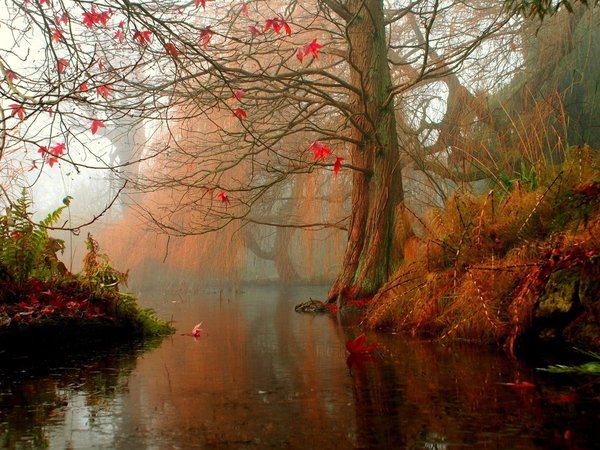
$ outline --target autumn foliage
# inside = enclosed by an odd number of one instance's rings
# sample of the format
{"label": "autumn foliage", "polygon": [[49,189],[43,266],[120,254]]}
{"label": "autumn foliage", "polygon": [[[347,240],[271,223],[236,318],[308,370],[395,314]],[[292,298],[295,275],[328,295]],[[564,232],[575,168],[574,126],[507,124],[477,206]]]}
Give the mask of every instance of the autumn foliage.
{"label": "autumn foliage", "polygon": [[[597,284],[600,256],[598,236],[600,224],[600,199],[598,185],[598,152],[587,147],[572,149],[563,164],[548,168],[536,189],[529,189],[517,182],[511,191],[503,193],[492,191],[481,197],[456,194],[443,209],[432,212],[427,223],[427,229],[412,259],[406,259],[396,274],[375,297],[368,313],[367,323],[370,327],[410,331],[417,335],[435,336],[444,339],[459,339],[503,345],[513,354],[533,333],[556,328],[553,338],[598,348],[597,331],[582,337],[576,331],[587,327],[596,330],[598,308],[585,292]],[[558,274],[571,275],[580,280],[580,299],[566,309],[560,319],[566,323],[552,325],[538,309],[541,298],[548,293],[550,278],[557,279]]]}

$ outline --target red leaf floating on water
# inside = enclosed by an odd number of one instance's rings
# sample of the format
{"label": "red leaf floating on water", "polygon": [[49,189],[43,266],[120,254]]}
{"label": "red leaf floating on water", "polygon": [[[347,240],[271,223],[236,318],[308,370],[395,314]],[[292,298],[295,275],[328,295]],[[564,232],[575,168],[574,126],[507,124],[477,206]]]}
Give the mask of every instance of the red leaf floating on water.
{"label": "red leaf floating on water", "polygon": [[365,345],[366,339],[365,334],[361,334],[353,340],[348,340],[346,343],[346,347],[347,351],[351,354],[357,354],[366,353],[370,352],[376,348],[376,344],[370,345]]}
{"label": "red leaf floating on water", "polygon": [[204,330],[201,328],[202,324],[202,322],[197,323],[192,330],[192,333],[191,333],[193,337],[199,337]]}
{"label": "red leaf floating on water", "polygon": [[91,130],[92,134],[96,134],[96,133],[100,128],[104,128],[106,127],[104,123],[99,120],[95,119],[94,118],[91,122]]}

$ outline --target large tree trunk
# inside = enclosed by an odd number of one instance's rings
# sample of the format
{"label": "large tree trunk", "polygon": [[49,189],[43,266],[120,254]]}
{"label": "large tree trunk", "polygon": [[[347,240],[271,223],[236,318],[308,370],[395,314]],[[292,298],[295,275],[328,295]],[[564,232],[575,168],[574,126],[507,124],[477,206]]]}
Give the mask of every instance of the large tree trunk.
{"label": "large tree trunk", "polygon": [[329,300],[341,300],[369,296],[375,293],[388,279],[401,256],[402,234],[396,232],[396,228],[403,228],[402,200],[403,194],[399,153],[393,100],[389,99],[391,79],[387,58],[387,47],[382,0],[349,0],[346,5],[352,17],[347,20],[351,82],[362,95],[355,94],[352,100],[355,113],[353,118],[352,137],[358,143],[351,151],[352,163],[370,172],[357,172],[353,175],[352,206],[347,247],[341,272],[329,292]]}

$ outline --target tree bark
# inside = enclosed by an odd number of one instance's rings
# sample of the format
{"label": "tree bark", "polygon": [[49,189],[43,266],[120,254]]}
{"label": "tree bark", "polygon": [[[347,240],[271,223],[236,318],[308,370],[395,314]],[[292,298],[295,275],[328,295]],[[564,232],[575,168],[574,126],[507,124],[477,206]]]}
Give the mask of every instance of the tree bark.
{"label": "tree bark", "polygon": [[351,73],[350,79],[357,92],[352,94],[351,103],[354,109],[351,134],[356,143],[351,150],[352,164],[368,170],[353,172],[352,201],[348,240],[342,268],[328,295],[330,301],[342,302],[346,299],[363,297],[373,295],[388,279],[402,255],[403,228],[403,194],[400,159],[393,102],[389,98],[392,83],[387,57],[387,44],[382,0],[350,0],[345,4],[349,14],[347,20],[348,59]]}

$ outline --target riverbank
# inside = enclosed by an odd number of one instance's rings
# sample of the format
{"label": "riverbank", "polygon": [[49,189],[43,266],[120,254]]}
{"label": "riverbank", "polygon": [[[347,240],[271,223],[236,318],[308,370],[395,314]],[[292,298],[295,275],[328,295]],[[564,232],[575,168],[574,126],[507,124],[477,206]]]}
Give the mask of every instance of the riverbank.
{"label": "riverbank", "polygon": [[0,217],[0,316],[0,353],[24,350],[46,352],[51,351],[115,345],[126,340],[171,334],[174,330],[170,325],[162,321],[150,310],[140,309],[134,296],[120,291],[120,286],[126,286],[128,274],[113,268],[107,255],[100,252],[98,243],[89,234],[86,243],[88,251],[84,258],[82,273],[72,274],[59,259],[59,255],[66,248],[61,240],[50,237],[47,231],[60,217],[61,212],[68,207],[68,201],[37,224],[33,222],[29,210],[30,202],[24,193],[21,198],[7,209],[5,215]]}
{"label": "riverbank", "polygon": [[600,178],[598,151],[586,147],[573,149],[572,154],[560,166],[546,167],[546,172],[537,174],[535,180],[518,180],[478,197],[465,193],[458,193],[447,201],[445,208],[433,212],[423,224],[425,231],[421,238],[412,238],[405,249],[405,257],[395,275],[373,298],[368,309],[365,324],[370,328],[398,331],[445,340],[461,340],[502,346],[511,354],[537,346],[540,342],[573,345],[597,352],[600,348],[600,302],[597,295],[600,290]]}

